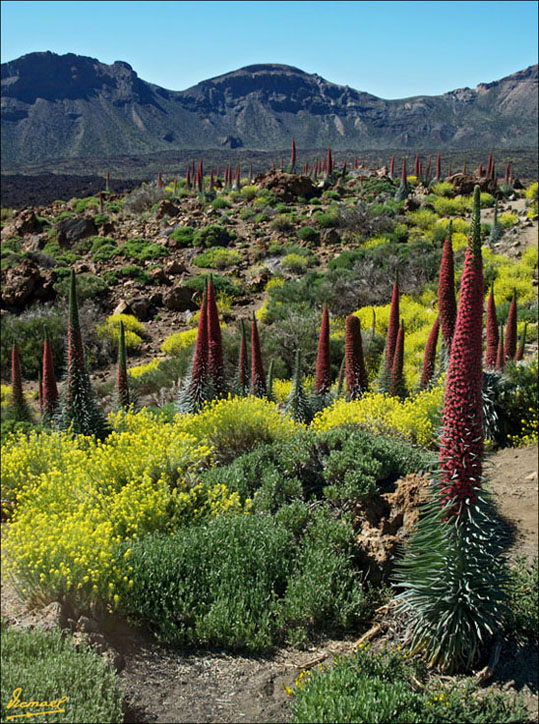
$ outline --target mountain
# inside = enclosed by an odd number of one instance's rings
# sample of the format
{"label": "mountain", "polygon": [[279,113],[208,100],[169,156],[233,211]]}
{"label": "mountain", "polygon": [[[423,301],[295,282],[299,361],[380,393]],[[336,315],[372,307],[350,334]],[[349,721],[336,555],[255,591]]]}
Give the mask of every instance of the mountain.
{"label": "mountain", "polygon": [[130,65],[119,60],[109,66],[89,57],[39,51],[1,65],[2,164],[20,166],[57,159],[106,158],[190,149],[240,148],[258,150],[288,149],[293,136],[298,148],[381,149],[529,148],[537,146],[537,64],[500,80],[435,96],[419,96],[398,100],[384,100],[346,86],[340,86],[291,66],[272,64],[252,65],[202,82],[184,91],[170,91],[140,79]]}

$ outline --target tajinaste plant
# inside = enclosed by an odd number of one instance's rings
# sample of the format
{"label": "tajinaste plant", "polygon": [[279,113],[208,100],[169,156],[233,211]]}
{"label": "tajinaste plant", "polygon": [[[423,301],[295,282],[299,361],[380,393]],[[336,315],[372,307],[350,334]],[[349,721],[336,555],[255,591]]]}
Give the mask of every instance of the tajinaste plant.
{"label": "tajinaste plant", "polygon": [[516,362],[520,361],[523,359],[526,340],[527,324],[525,321],[520,341],[519,346],[515,355],[514,360]]}
{"label": "tajinaste plant", "polygon": [[312,413],[304,387],[303,382],[303,377],[301,355],[299,348],[296,352],[295,369],[290,393],[285,404],[285,412],[293,419],[297,422],[308,424],[312,421]]}
{"label": "tajinaste plant", "polygon": [[400,318],[399,309],[399,297],[398,274],[393,288],[387,334],[385,352],[379,377],[378,384],[380,391],[387,392],[389,389],[393,364],[393,357],[399,329],[399,322]]}
{"label": "tajinaste plant", "polygon": [[47,337],[45,337],[44,342],[41,383],[42,387],[42,408],[41,412],[43,421],[50,422],[54,419],[58,406],[59,398],[57,384],[54,369],[51,345]]}
{"label": "tajinaste plant", "polygon": [[469,668],[477,661],[485,646],[500,629],[503,612],[504,573],[499,559],[500,547],[492,505],[482,489],[482,459],[483,455],[482,342],[483,280],[480,233],[480,193],[477,185],[474,191],[472,232],[467,249],[461,281],[459,305],[445,390],[440,451],[440,479],[433,483],[431,499],[423,508],[419,524],[405,557],[398,566],[396,580],[401,589],[396,598],[399,610],[406,615],[411,651],[425,656],[430,665],[451,671]]}
{"label": "tajinaste plant", "polygon": [[214,287],[211,275],[207,287],[207,323],[208,345],[208,370],[209,380],[214,392],[215,396],[220,397],[225,394],[225,379],[223,355],[222,338]]}
{"label": "tajinaste plant", "polygon": [[494,295],[494,287],[492,284],[487,303],[486,322],[486,342],[485,365],[486,369],[494,369],[496,366],[499,338],[498,323]]}
{"label": "tajinaste plant", "polygon": [[425,348],[423,364],[419,387],[420,390],[428,390],[431,385],[434,375],[436,359],[436,350],[439,333],[439,317],[437,317],[430,331]]}
{"label": "tajinaste plant", "polygon": [[195,348],[190,368],[183,381],[178,394],[177,409],[181,414],[193,414],[199,411],[205,403],[213,398],[213,394],[208,373],[208,343],[206,294],[203,292]]}
{"label": "tajinaste plant", "polygon": [[17,344],[12,346],[11,363],[11,400],[13,413],[15,421],[21,421],[32,422],[32,415],[29,406],[24,396],[22,384],[22,378],[19,352]]}
{"label": "tajinaste plant", "polygon": [[347,391],[347,396],[349,400],[359,399],[368,389],[368,379],[365,365],[362,345],[361,326],[359,318],[353,315],[348,315],[345,324],[345,371]]}
{"label": "tajinaste plant", "polygon": [[116,390],[118,407],[125,410],[130,407],[130,397],[127,370],[127,359],[125,339],[125,333],[123,321],[120,321],[118,354],[117,371],[117,381]]}
{"label": "tajinaste plant", "polygon": [[403,399],[407,396],[407,392],[403,373],[404,363],[404,335],[405,337],[404,323],[401,322],[398,333],[395,347],[389,392],[390,395]]}
{"label": "tajinaste plant", "polygon": [[517,350],[517,326],[518,316],[516,294],[516,289],[514,289],[507,319],[505,338],[504,356],[506,360],[513,360]]}
{"label": "tajinaste plant", "polygon": [[251,333],[251,392],[253,396],[260,397],[265,397],[267,393],[265,378],[262,361],[260,341],[258,331],[256,319],[253,313],[253,321]]}
{"label": "tajinaste plant", "polygon": [[454,261],[452,242],[451,224],[448,228],[448,235],[444,243],[440,267],[438,290],[438,306],[442,336],[447,353],[450,354],[451,347],[457,315],[457,308],[455,290]]}

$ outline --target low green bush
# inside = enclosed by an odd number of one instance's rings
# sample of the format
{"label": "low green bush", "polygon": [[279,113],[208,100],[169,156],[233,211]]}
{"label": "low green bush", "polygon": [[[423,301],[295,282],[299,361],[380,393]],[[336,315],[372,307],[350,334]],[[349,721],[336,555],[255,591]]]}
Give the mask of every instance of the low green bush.
{"label": "low green bush", "polygon": [[[103,279],[89,273],[81,273],[77,275],[77,294],[79,301],[92,298],[98,295],[108,292],[108,285]],[[54,287],[59,295],[68,298],[69,294],[69,277],[66,276],[55,283]]]}
{"label": "low green bush", "polygon": [[197,255],[193,260],[193,264],[196,266],[210,268],[223,269],[238,264],[242,259],[241,255],[238,251],[217,246],[210,249],[205,253]]}
{"label": "low green bush", "polygon": [[[222,293],[233,296],[237,296],[241,294],[241,290],[231,281],[227,278],[217,274],[211,274],[216,293]],[[185,283],[186,286],[200,292],[204,291],[205,288],[210,275],[206,273],[188,279]]]}
{"label": "low green bush", "polygon": [[270,225],[273,230],[286,232],[287,231],[292,231],[295,227],[295,220],[293,215],[288,213],[280,213],[275,216],[272,220]]}
{"label": "low green bush", "polygon": [[265,514],[226,515],[183,529],[173,536],[150,535],[131,544],[131,553],[124,558],[126,546],[120,548],[118,559],[133,582],[121,595],[121,608],[133,623],[149,627],[161,641],[172,644],[187,644],[253,651],[263,651],[282,641],[306,642],[315,633],[343,630],[366,616],[369,609],[368,597],[354,573],[351,561],[353,532],[350,526],[331,519],[325,511],[321,510],[312,517],[312,523],[295,536],[280,520]]}
{"label": "low green bush", "polygon": [[3,270],[18,263],[22,258],[23,250],[22,243],[19,237],[12,237],[1,242],[1,269]]}
{"label": "low green bush", "polygon": [[539,569],[537,555],[530,563],[522,556],[517,558],[509,571],[508,578],[508,615],[507,628],[520,640],[524,641],[537,642],[539,638],[539,612],[537,604],[539,596]]}
{"label": "low green bush", "polygon": [[310,226],[304,226],[297,231],[297,235],[299,239],[313,243],[318,243],[320,239],[320,232],[312,227]]}
{"label": "low green bush", "polygon": [[24,378],[36,379],[41,368],[43,349],[43,340],[45,333],[50,341],[56,374],[61,374],[64,364],[66,325],[66,315],[60,305],[39,305],[19,315],[7,314],[2,318],[2,333],[0,337],[1,365],[1,375],[4,380],[10,378],[11,351],[13,344],[17,343],[21,360],[22,373]]}
{"label": "low green bush", "polygon": [[178,245],[183,246],[189,246],[193,244],[193,238],[196,231],[195,227],[187,226],[179,226],[171,233],[169,238],[173,241]]}
{"label": "low green bush", "polygon": [[105,261],[109,260],[120,253],[120,251],[114,239],[107,237],[94,236],[91,240],[91,249],[92,259],[95,261]]}
{"label": "low green bush", "polygon": [[81,199],[74,199],[74,209],[76,214],[80,214],[84,212],[88,209],[96,208],[97,210],[99,207],[99,199],[95,197],[92,196]]}
{"label": "low green bush", "polygon": [[202,228],[195,232],[193,238],[193,246],[200,246],[209,247],[218,246],[226,246],[235,238],[235,234],[227,229],[223,226],[218,224],[214,224]]}
{"label": "low green bush", "polygon": [[[40,721],[83,722],[101,722],[120,723],[124,721],[122,706],[123,696],[118,686],[118,677],[109,663],[96,652],[84,646],[75,646],[70,637],[64,637],[60,631],[51,631],[3,629],[1,633],[1,658],[3,677],[2,685],[1,720],[6,721],[15,714],[26,716],[39,713]],[[9,707],[9,701],[14,697],[20,701],[57,702],[57,706],[23,708]],[[62,709],[60,714],[50,713],[56,709]]]}
{"label": "low green bush", "polygon": [[228,200],[221,196],[219,196],[214,199],[211,203],[212,208],[218,210],[227,208],[231,208],[231,204]]}
{"label": "low green bush", "polygon": [[288,271],[295,273],[302,273],[306,271],[309,265],[308,261],[305,257],[300,255],[296,253],[290,253],[283,257],[281,262],[281,266]]}
{"label": "low green bush", "polygon": [[333,228],[339,226],[339,217],[337,212],[333,212],[325,213],[316,212],[314,215],[315,220],[320,228]]}
{"label": "low green bush", "polygon": [[137,265],[132,264],[123,266],[119,271],[120,276],[129,278],[134,280],[143,284],[151,284],[151,279],[150,274]]}
{"label": "low green bush", "polygon": [[132,259],[142,261],[153,259],[157,259],[166,256],[168,252],[165,247],[161,245],[142,238],[134,238],[128,240],[120,249],[120,253],[127,259]]}
{"label": "low green bush", "polygon": [[388,722],[399,724],[431,724],[459,722],[480,723],[490,722],[505,723],[528,720],[529,714],[521,701],[501,692],[480,693],[475,683],[469,680],[462,685],[454,684],[443,686],[433,681],[418,687],[417,682],[425,679],[427,673],[403,650],[383,649],[376,653],[370,651],[367,645],[352,656],[335,659],[331,668],[306,670],[299,676],[290,694],[294,695],[292,723],[299,724],[340,722],[338,724],[381,724]]}

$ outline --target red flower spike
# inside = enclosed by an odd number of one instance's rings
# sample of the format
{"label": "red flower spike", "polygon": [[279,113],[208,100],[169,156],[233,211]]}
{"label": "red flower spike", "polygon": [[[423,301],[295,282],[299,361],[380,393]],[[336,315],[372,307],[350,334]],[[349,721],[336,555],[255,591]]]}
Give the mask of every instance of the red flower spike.
{"label": "red flower spike", "polygon": [[407,180],[406,163],[406,158],[403,158],[402,173],[401,182],[405,185],[407,184]]}
{"label": "red flower spike", "polygon": [[52,350],[47,337],[45,337],[43,350],[42,371],[42,379],[41,377],[43,399],[42,404],[42,414],[46,417],[52,418],[57,408],[59,398],[53,363]]}
{"label": "red flower spike", "polygon": [[253,321],[251,333],[251,358],[252,362],[251,373],[251,387],[252,395],[259,397],[263,397],[267,394],[265,377],[263,368],[260,343],[256,319],[253,313]]}
{"label": "red flower spike", "polygon": [[442,415],[442,432],[439,457],[441,472],[441,494],[444,503],[455,500],[453,512],[457,518],[463,513],[465,507],[475,500],[475,490],[481,485],[483,448],[482,348],[483,279],[480,232],[480,188],[476,185],[474,192],[471,232],[466,252],[461,280],[459,305],[447,376]]}
{"label": "red flower spike", "polygon": [[420,383],[420,390],[428,389],[433,377],[435,368],[436,350],[439,333],[439,317],[437,317],[432,327],[425,347],[424,358]]}
{"label": "red flower spike", "polygon": [[395,155],[393,154],[391,158],[390,167],[390,176],[393,177],[394,175],[395,159]]}
{"label": "red flower spike", "polygon": [[419,154],[416,154],[415,159],[414,173],[417,179],[418,177],[419,179]]}
{"label": "red flower spike", "polygon": [[249,370],[246,332],[244,323],[241,319],[241,334],[239,358],[238,371],[238,380],[241,391],[245,391],[247,387],[248,381]]}
{"label": "red flower spike", "polygon": [[368,390],[368,381],[363,354],[360,319],[352,314],[346,317],[345,332],[345,372],[348,398],[351,400],[357,399]]}
{"label": "red flower spike", "polygon": [[404,327],[404,323],[401,323],[398,331],[393,360],[393,366],[391,372],[391,377],[389,393],[392,396],[404,397],[404,378],[403,374],[404,352],[404,338],[405,332]]}
{"label": "red flower spike", "polygon": [[499,341],[497,350],[496,369],[498,371],[503,371],[505,362],[504,355],[504,342],[503,325],[500,325]]}
{"label": "red flower spike", "polygon": [[523,359],[526,340],[527,322],[525,322],[520,342],[519,347],[515,355],[514,360],[516,362],[520,361]]}
{"label": "red flower spike", "polygon": [[493,163],[492,155],[492,151],[489,155],[487,165],[486,177],[489,178],[491,177],[492,169],[492,161]]}
{"label": "red flower spike", "polygon": [[191,389],[194,389],[197,385],[201,386],[206,384],[207,380],[208,341],[207,324],[207,315],[206,296],[203,292],[196,342],[191,374]]}
{"label": "red flower spike", "polygon": [[118,357],[117,370],[117,393],[119,405],[124,409],[128,409],[130,402],[130,398],[127,371],[127,361],[124,324],[120,321]]}
{"label": "red flower spike", "polygon": [[11,396],[12,406],[17,420],[26,419],[26,415],[25,412],[27,408],[23,392],[19,350],[16,344],[12,347],[11,362]]}
{"label": "red flower spike", "polygon": [[296,140],[292,139],[291,161],[290,165],[291,171],[291,173],[294,173],[295,166],[296,160],[296,148],[295,141]]}
{"label": "red flower spike", "polygon": [[321,328],[319,338],[316,367],[315,384],[315,394],[324,394],[330,391],[331,383],[330,341],[329,324],[329,316],[327,308],[324,308],[322,317]]}
{"label": "red flower spike", "polygon": [[394,285],[393,289],[387,335],[386,346],[385,363],[386,377],[389,381],[393,365],[394,352],[399,329],[399,321],[400,317],[399,310],[399,297],[398,278]]}
{"label": "red flower spike", "polygon": [[486,322],[486,343],[485,366],[489,369],[494,369],[496,366],[499,338],[498,323],[495,303],[492,285],[487,303]]}
{"label": "red flower spike", "polygon": [[516,289],[514,289],[512,299],[509,310],[508,315],[506,329],[504,355],[505,360],[513,360],[517,350],[517,319],[518,315],[516,297]]}
{"label": "red flower spike", "polygon": [[223,395],[225,385],[223,355],[222,338],[213,282],[211,276],[208,283],[207,298],[207,323],[208,345],[208,371],[216,395],[219,396]]}
{"label": "red flower spike", "polygon": [[457,308],[455,292],[454,265],[454,260],[451,235],[450,232],[444,243],[440,268],[438,290],[438,304],[440,323],[442,334],[446,348],[449,352],[451,348],[451,343],[453,338],[457,313]]}
{"label": "red flower spike", "polygon": [[436,167],[436,178],[440,180],[441,178],[441,158],[439,153],[437,154]]}

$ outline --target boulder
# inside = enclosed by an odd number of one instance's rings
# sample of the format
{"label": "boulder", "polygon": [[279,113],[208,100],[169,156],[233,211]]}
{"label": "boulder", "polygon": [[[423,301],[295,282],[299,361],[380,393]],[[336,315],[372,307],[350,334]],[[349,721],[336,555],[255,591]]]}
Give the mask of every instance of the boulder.
{"label": "boulder", "polygon": [[141,321],[148,321],[154,316],[155,310],[149,298],[142,296],[135,297],[129,301],[129,306],[131,310],[131,313]]}
{"label": "boulder", "polygon": [[190,310],[195,311],[198,307],[196,303],[193,300],[194,291],[186,286],[179,285],[172,288],[163,294],[163,305],[168,309],[174,311],[183,311]]}
{"label": "boulder", "polygon": [[469,195],[473,193],[475,185],[479,185],[481,192],[485,192],[496,195],[498,191],[497,181],[495,180],[468,174],[460,173],[456,173],[447,179],[453,186],[456,194]]}
{"label": "boulder", "polygon": [[2,271],[2,287],[1,296],[2,306],[19,311],[29,306],[35,301],[49,301],[55,298],[56,292],[53,286],[56,280],[56,272],[52,269],[41,269],[36,263],[29,259],[24,259],[17,265]]}
{"label": "boulder", "polygon": [[168,199],[163,199],[159,203],[155,215],[157,219],[161,219],[166,216],[170,217],[174,217],[178,215],[182,209],[178,206]]}
{"label": "boulder", "polygon": [[309,199],[320,195],[320,189],[314,186],[309,177],[300,175],[287,173],[279,169],[274,169],[264,174],[258,175],[255,180],[259,187],[268,189],[284,202],[292,202],[299,196]]}
{"label": "boulder", "polygon": [[15,236],[22,236],[41,231],[41,225],[34,212],[31,208],[23,208],[13,218],[2,231],[2,238],[9,238]]}
{"label": "boulder", "polygon": [[69,246],[82,239],[96,234],[97,230],[93,220],[88,217],[80,216],[60,220],[57,225],[57,241],[61,247]]}

